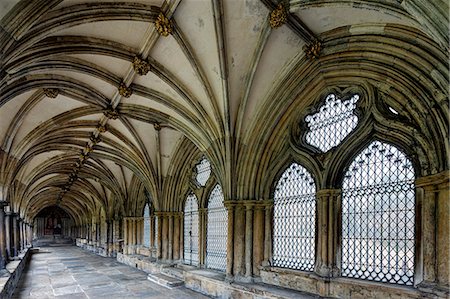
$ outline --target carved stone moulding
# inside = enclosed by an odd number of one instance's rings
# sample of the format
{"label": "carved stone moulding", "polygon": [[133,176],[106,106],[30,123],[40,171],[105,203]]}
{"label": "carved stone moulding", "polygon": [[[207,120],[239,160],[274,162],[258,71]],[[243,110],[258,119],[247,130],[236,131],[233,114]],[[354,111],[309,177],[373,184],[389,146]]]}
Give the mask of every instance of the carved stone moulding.
{"label": "carved stone moulding", "polygon": [[309,59],[315,59],[319,58],[322,48],[322,43],[318,40],[314,40],[313,42],[307,45],[305,45],[303,49],[306,55]]}
{"label": "carved stone moulding", "polygon": [[97,130],[101,133],[105,133],[107,130],[108,129],[106,124],[104,125],[103,125],[100,123],[99,123],[96,128],[97,128]]}
{"label": "carved stone moulding", "polygon": [[102,112],[104,113],[104,114],[107,118],[115,120],[116,119],[119,117],[119,112],[115,109],[110,106]]}
{"label": "carved stone moulding", "polygon": [[156,131],[160,131],[161,129],[161,125],[158,123],[154,123],[154,128]]}
{"label": "carved stone moulding", "polygon": [[173,32],[173,25],[171,20],[169,19],[161,12],[158,16],[157,20],[155,21],[155,25],[157,30],[160,35],[166,37]]}
{"label": "carved stone moulding", "polygon": [[86,152],[84,153],[91,153],[93,151],[93,147],[89,146],[89,144],[87,144],[84,151]]}
{"label": "carved stone moulding", "polygon": [[93,144],[97,144],[101,142],[101,140],[102,140],[100,136],[94,136],[96,135],[92,133],[90,137],[90,141],[91,140]]}
{"label": "carved stone moulding", "polygon": [[86,162],[89,157],[89,154],[88,153],[84,153],[84,151],[81,151],[83,152],[79,155],[79,159],[81,164],[85,162]]}
{"label": "carved stone moulding", "polygon": [[151,69],[150,64],[146,61],[137,56],[135,56],[133,62],[133,67],[136,73],[142,76],[147,74],[150,70]]}
{"label": "carved stone moulding", "polygon": [[270,14],[269,19],[269,23],[272,28],[277,28],[281,26],[286,23],[287,19],[287,10],[283,3],[279,3],[281,4],[278,4],[277,8],[273,10]]}
{"label": "carved stone moulding", "polygon": [[56,98],[58,96],[59,92],[59,90],[54,88],[43,88],[43,91],[46,96],[50,98]]}
{"label": "carved stone moulding", "polygon": [[123,81],[118,88],[119,94],[122,96],[126,98],[128,98],[132,95],[132,91],[131,87],[127,87]]}

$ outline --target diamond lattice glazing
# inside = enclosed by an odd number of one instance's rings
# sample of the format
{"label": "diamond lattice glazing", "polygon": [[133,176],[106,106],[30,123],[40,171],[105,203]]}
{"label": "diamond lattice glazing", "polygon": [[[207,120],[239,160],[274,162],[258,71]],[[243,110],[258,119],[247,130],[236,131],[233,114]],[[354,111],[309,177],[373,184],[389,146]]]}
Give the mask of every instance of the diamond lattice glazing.
{"label": "diamond lattice glazing", "polygon": [[316,208],[315,193],[316,189],[314,181],[309,172],[303,167],[293,162],[283,174],[279,180],[275,189],[274,204],[273,254],[272,261],[273,265],[279,267],[308,271],[312,271],[314,267],[315,257],[315,218]]}
{"label": "diamond lattice glazing", "polygon": [[198,210],[197,197],[192,193],[187,196],[184,211],[184,263],[197,266],[199,258],[198,257],[198,241],[199,243],[198,232],[199,221]]}
{"label": "diamond lattice glazing", "polygon": [[405,285],[413,285],[414,263],[415,190],[414,183],[415,176],[411,161],[399,150],[395,147],[381,142],[375,141],[360,153],[350,165],[345,175],[343,183],[342,206],[342,265],[341,270],[342,276]]}
{"label": "diamond lattice glazing", "polygon": [[144,210],[144,244],[142,244],[146,247],[150,247],[150,234],[151,230],[150,217],[150,209],[149,204],[146,204]]}
{"label": "diamond lattice glazing", "polygon": [[209,198],[207,220],[208,218],[207,227],[207,241],[206,264],[208,268],[224,271],[226,270],[226,258],[228,219],[228,214],[226,209],[223,204],[224,197],[220,185],[216,185]]}

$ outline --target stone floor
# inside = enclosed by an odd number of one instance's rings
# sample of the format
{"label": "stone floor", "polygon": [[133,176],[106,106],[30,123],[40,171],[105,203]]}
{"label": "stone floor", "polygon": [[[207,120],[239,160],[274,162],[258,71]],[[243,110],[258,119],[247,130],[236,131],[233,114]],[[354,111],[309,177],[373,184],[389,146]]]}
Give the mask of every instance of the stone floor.
{"label": "stone floor", "polygon": [[147,280],[147,274],[141,271],[119,263],[115,259],[102,257],[86,252],[75,246],[63,246],[59,247],[42,247],[39,252],[34,254],[18,285],[12,298],[62,298],[66,299],[77,298],[172,298],[209,298],[205,296],[183,287],[170,290]]}

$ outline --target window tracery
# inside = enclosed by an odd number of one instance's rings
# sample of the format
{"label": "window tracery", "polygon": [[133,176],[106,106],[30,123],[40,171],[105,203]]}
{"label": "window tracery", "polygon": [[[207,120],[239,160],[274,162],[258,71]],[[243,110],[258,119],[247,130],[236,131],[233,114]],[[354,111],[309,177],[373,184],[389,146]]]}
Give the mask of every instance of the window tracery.
{"label": "window tracery", "polygon": [[211,173],[211,166],[209,161],[204,157],[203,157],[199,163],[195,166],[196,168],[196,182],[202,187],[206,186],[207,181],[209,180]]}
{"label": "window tracery", "polygon": [[326,152],[332,148],[340,144],[356,127],[358,123],[358,117],[353,113],[360,95],[356,94],[349,99],[343,102],[336,94],[329,94],[325,100],[325,104],[319,108],[319,112],[305,117],[305,121],[310,131],[306,135],[306,142],[311,145],[319,148],[322,152]]}

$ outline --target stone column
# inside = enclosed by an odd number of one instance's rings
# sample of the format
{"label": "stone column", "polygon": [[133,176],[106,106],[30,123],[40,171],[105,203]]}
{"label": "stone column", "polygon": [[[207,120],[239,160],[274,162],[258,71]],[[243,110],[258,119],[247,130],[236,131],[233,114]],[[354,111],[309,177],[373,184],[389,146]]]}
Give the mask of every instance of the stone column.
{"label": "stone column", "polygon": [[[206,241],[207,227],[206,229],[207,223],[207,209],[203,208],[199,208],[198,210],[199,222],[198,240],[199,242],[198,247],[199,253],[198,251],[199,257],[199,265],[202,266],[206,265]],[[184,248],[181,256],[183,257],[184,255]],[[184,221],[183,223],[183,234],[184,232]],[[183,237],[183,243],[184,241],[184,235]],[[183,244],[183,249],[184,247],[184,242]]]}
{"label": "stone column", "polygon": [[14,252],[14,257],[17,257],[20,251],[20,238],[19,223],[18,214],[16,213],[14,213],[12,217],[13,217],[13,234]]}
{"label": "stone column", "polygon": [[115,221],[114,220],[110,220],[109,223],[109,254],[110,256],[114,256],[115,249],[114,238],[114,225]]}
{"label": "stone column", "polygon": [[318,238],[316,252],[316,258],[315,273],[323,277],[330,277],[339,276],[340,272],[338,259],[340,259],[340,252],[338,248],[338,225],[340,202],[340,190],[336,189],[323,189],[316,192],[317,204],[317,209],[316,213],[318,216],[317,234]]}
{"label": "stone column", "polygon": [[30,247],[32,247],[33,233],[32,235],[33,226],[30,224],[28,224],[28,243]]}
{"label": "stone column", "polygon": [[5,214],[4,207],[8,204],[5,202],[0,202],[0,270],[6,269],[5,268],[6,264],[8,261],[6,248],[6,244],[5,223]]}
{"label": "stone column", "polygon": [[164,214],[162,225],[162,240],[161,240],[163,245],[162,256],[163,259],[166,260],[168,259],[168,242],[169,224],[169,216],[168,218],[167,214]]}
{"label": "stone column", "polygon": [[235,279],[240,279],[244,276],[245,272],[245,260],[244,262],[245,254],[245,213],[243,205],[240,203],[235,206],[235,216],[234,237],[234,261],[233,259],[234,267],[233,271]]}
{"label": "stone column", "polygon": [[414,283],[420,287],[427,287],[436,285],[448,286],[450,279],[450,268],[449,270],[450,251],[449,220],[450,216],[449,189],[450,171],[443,171],[443,172],[425,177],[417,178],[416,182],[416,237],[415,272]]}
{"label": "stone column", "polygon": [[253,245],[253,202],[244,202],[245,208],[245,275],[246,281],[251,282],[253,274],[252,272],[253,268],[252,266],[253,260],[252,261]]}
{"label": "stone column", "polygon": [[227,259],[226,276],[227,280],[231,280],[232,279],[234,274],[233,270],[234,250],[234,210],[235,206],[234,203],[229,203],[225,202],[225,205],[227,209],[228,217],[227,239]]}
{"label": "stone column", "polygon": [[87,244],[90,244],[92,240],[91,235],[91,225],[92,224],[88,223],[86,225],[86,233],[87,239],[86,237],[87,241]]}
{"label": "stone column", "polygon": [[28,223],[26,222],[23,223],[23,227],[24,243],[24,248],[28,248],[29,243],[28,242]]}
{"label": "stone column", "polygon": [[168,258],[171,262],[173,259],[173,245],[174,237],[173,239],[174,233],[174,214],[172,213],[171,212],[168,216]]}
{"label": "stone column", "polygon": [[174,227],[173,234],[173,259],[175,260],[179,260],[180,258],[180,213],[175,213],[174,216],[174,220],[173,229]]}
{"label": "stone column", "polygon": [[262,265],[265,266],[269,266],[271,261],[272,251],[272,214],[273,202],[270,203],[269,203],[265,206],[264,235],[264,259]]}
{"label": "stone column", "polygon": [[264,208],[263,201],[258,201],[255,205],[254,209],[253,234],[253,276],[259,276],[260,271],[259,268],[264,258]]}
{"label": "stone column", "polygon": [[111,255],[111,250],[112,246],[111,241],[111,234],[110,236],[111,229],[110,224],[112,223],[108,220],[106,220],[106,245],[105,252],[106,250],[106,255],[109,256]]}
{"label": "stone column", "polygon": [[155,242],[155,237],[156,233],[155,228],[155,217],[156,216],[152,215],[150,217],[150,247],[151,249],[156,247]]}
{"label": "stone column", "polygon": [[11,212],[9,207],[5,207],[5,234],[6,244],[5,242],[6,247],[7,259],[12,259],[14,255],[13,248],[12,250],[13,245],[12,234],[13,236],[12,227],[12,212]]}
{"label": "stone column", "polygon": [[157,217],[156,219],[158,227],[157,234],[157,245],[156,243],[157,249],[157,259],[161,259],[162,257],[162,227],[163,229],[162,220],[162,216],[160,212],[159,212],[156,217]]}
{"label": "stone column", "polygon": [[123,254],[128,254],[128,219],[129,218],[125,217],[123,219]]}
{"label": "stone column", "polygon": [[23,225],[23,219],[19,218],[19,223],[20,239],[20,250],[21,252],[24,248],[24,242]]}
{"label": "stone column", "polygon": [[101,243],[100,229],[100,225],[99,223],[95,223],[95,240],[94,244],[96,247],[100,247]]}
{"label": "stone column", "polygon": [[179,260],[182,260],[184,256],[184,216],[183,212],[181,212],[178,214],[179,216],[178,220],[179,222]]}
{"label": "stone column", "polygon": [[137,245],[143,245],[142,236],[143,238],[143,219],[144,218],[140,217],[136,219],[137,231],[136,235],[137,241]]}
{"label": "stone column", "polygon": [[136,252],[136,219],[134,218],[130,218],[128,221],[129,226],[128,235],[130,236],[129,239],[128,254],[135,254]]}

